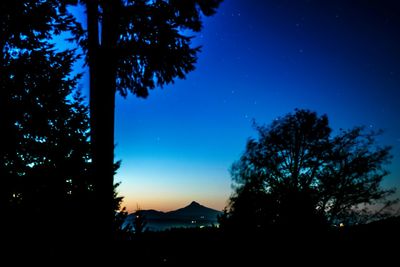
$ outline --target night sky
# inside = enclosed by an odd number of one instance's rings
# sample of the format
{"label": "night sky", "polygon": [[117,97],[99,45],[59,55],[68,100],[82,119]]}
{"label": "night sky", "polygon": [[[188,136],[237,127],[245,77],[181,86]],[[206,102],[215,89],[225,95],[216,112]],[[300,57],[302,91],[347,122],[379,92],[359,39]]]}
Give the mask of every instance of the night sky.
{"label": "night sky", "polygon": [[[393,161],[387,167],[391,174],[384,182],[385,187],[400,186],[400,127],[398,118],[400,111],[400,8],[396,1],[321,1],[317,0],[269,1],[225,0],[215,16],[205,19],[204,29],[192,43],[203,46],[195,71],[189,74],[186,80],[178,80],[175,84],[151,91],[147,100],[139,99],[131,95],[126,100],[118,96],[116,106],[116,159],[122,159],[122,165],[115,180],[122,182],[119,190],[129,211],[135,210],[138,206],[143,209],[171,210],[185,206],[194,200],[212,208],[223,209],[232,191],[229,167],[244,151],[247,138],[257,136],[252,126],[252,119],[263,125],[298,108],[306,108],[328,116],[333,130],[361,125],[376,130],[381,128],[385,131],[379,141],[383,145],[393,145]],[[82,81],[85,92],[87,78]]]}

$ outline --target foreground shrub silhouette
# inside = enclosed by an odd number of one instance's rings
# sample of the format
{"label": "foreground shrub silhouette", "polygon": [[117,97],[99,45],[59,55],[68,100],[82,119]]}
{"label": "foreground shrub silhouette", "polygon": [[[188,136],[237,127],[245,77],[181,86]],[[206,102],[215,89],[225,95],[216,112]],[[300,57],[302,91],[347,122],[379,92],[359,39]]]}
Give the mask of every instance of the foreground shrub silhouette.
{"label": "foreground shrub silhouette", "polygon": [[387,199],[395,189],[382,189],[381,184],[382,180],[388,173],[382,166],[390,160],[390,147],[378,147],[374,138],[381,133],[368,132],[362,127],[356,127],[350,130],[341,130],[336,136],[332,136],[327,116],[319,116],[314,112],[306,110],[296,110],[295,112],[278,119],[268,126],[254,126],[258,132],[258,139],[250,139],[247,143],[246,149],[240,160],[234,163],[231,169],[232,178],[235,184],[235,192],[224,215],[220,220],[223,227],[238,229],[255,229],[264,230],[271,226],[282,226],[288,229],[315,229],[328,226],[363,223],[390,215],[389,208],[394,202]]}

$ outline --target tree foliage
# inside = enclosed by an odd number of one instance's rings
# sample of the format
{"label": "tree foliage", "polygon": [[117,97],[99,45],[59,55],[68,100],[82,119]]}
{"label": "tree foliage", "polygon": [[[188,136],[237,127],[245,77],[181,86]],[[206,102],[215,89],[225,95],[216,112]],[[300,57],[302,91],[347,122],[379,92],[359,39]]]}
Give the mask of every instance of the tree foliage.
{"label": "tree foliage", "polygon": [[[94,183],[91,167],[91,161],[89,109],[84,99],[77,88],[80,74],[72,75],[72,67],[78,57],[75,50],[57,51],[51,41],[51,37],[65,31],[80,32],[81,28],[66,10],[64,6],[77,1],[2,1],[0,11],[0,41],[1,45],[0,70],[0,126],[2,133],[0,156],[0,211],[3,215],[1,231],[14,238],[26,235],[50,236],[56,238],[83,238],[83,234],[91,227],[96,218],[92,211],[95,204]],[[115,208],[119,210],[122,198],[114,194]],[[119,213],[117,220],[125,213]],[[113,168],[118,169],[118,163]]]}
{"label": "tree foliage", "polygon": [[[52,50],[52,46],[48,41],[51,35],[58,33],[75,25],[73,17],[63,11],[63,6],[70,1],[61,2],[57,1],[13,1],[5,0],[0,3],[0,124],[2,131],[2,137],[0,155],[0,175],[3,181],[2,192],[2,207],[6,207],[7,200],[11,193],[10,188],[13,178],[18,179],[19,175],[24,172],[24,164],[17,152],[22,137],[21,128],[21,121],[28,121],[36,120],[43,111],[37,106],[48,100],[42,98],[32,111],[27,112],[28,103],[35,107],[34,98],[46,93],[40,91],[44,87],[48,87],[50,82],[45,80],[51,77],[51,67],[57,67],[62,57],[68,61],[63,65],[70,69],[69,64],[71,60],[69,52],[56,55]],[[39,62],[53,60],[55,64],[45,66]],[[57,78],[51,78],[53,82],[57,82]],[[68,83],[75,83],[74,78]],[[19,169],[19,173],[14,170]],[[59,75],[66,72],[62,71]]]}
{"label": "tree foliage", "polygon": [[67,52],[55,53],[48,50],[40,50],[18,58],[17,72],[13,77],[10,94],[8,112],[14,116],[10,119],[13,138],[12,149],[8,150],[1,167],[4,171],[3,182],[9,185],[5,196],[5,205],[10,207],[13,211],[18,210],[22,213],[31,213],[33,218],[40,218],[40,224],[47,219],[53,220],[59,217],[57,213],[69,214],[75,208],[86,206],[83,200],[89,198],[92,184],[89,174],[90,164],[88,108],[83,104],[83,100],[78,91],[72,98],[70,95],[76,85],[77,77],[67,78],[73,61],[71,53]]}
{"label": "tree foliage", "polygon": [[2,130],[8,138],[2,141],[6,144],[3,151],[1,164],[3,188],[3,195],[2,207],[25,214],[29,213],[34,218],[41,218],[37,224],[41,224],[51,217],[58,218],[57,211],[63,210],[62,214],[69,214],[75,208],[84,206],[83,200],[88,198],[91,190],[92,183],[89,176],[90,154],[89,145],[89,123],[88,110],[79,91],[72,95],[76,87],[79,76],[70,76],[71,67],[75,57],[72,51],[56,52],[48,48],[26,51],[19,51],[18,56],[8,62],[5,68],[6,79],[1,82],[5,89],[2,100],[7,102],[6,110],[2,110]]}
{"label": "tree foliage", "polygon": [[138,1],[124,1],[125,4],[120,3],[119,20],[117,29],[119,37],[116,44],[115,58],[117,62],[116,82],[116,89],[125,97],[129,91],[140,97],[147,97],[149,89],[173,82],[175,78],[183,79],[187,73],[193,70],[200,47],[191,47],[191,36],[185,35],[185,31],[198,32],[202,29],[201,12],[206,16],[213,15],[221,0],[193,0],[187,1],[175,0],[171,1],[159,0],[155,1],[142,0]]}
{"label": "tree foliage", "polygon": [[314,112],[306,110],[296,110],[294,114],[289,114],[272,122],[269,126],[255,126],[258,133],[258,138],[248,140],[245,152],[238,161],[234,163],[231,169],[232,178],[235,184],[235,194],[231,197],[229,209],[225,217],[226,222],[253,228],[264,228],[269,225],[300,225],[304,226],[333,225],[341,223],[356,223],[372,219],[384,215],[387,207],[391,205],[392,201],[387,200],[394,190],[381,188],[382,179],[389,173],[384,169],[384,164],[390,160],[390,147],[381,147],[376,145],[376,136],[381,133],[368,132],[362,127],[356,127],[350,130],[340,130],[336,136],[332,136],[332,131],[329,126],[327,116],[319,116]]}
{"label": "tree foliage", "polygon": [[[117,189],[120,184],[121,183],[115,183],[114,186],[114,205],[113,209],[115,214],[114,219],[113,228],[114,226],[113,232],[114,230],[114,240],[128,240],[132,239],[133,234],[133,230],[131,226],[131,225],[126,223],[126,219],[128,215],[126,208],[122,206],[123,198],[125,197],[119,196]],[[119,160],[115,165],[115,169],[117,170],[119,168],[120,162]]]}

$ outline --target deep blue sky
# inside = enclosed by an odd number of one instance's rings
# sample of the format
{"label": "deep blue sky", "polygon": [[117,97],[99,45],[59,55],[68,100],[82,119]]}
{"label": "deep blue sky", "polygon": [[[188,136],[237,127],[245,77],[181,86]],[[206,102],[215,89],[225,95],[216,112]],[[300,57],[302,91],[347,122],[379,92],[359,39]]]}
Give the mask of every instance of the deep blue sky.
{"label": "deep blue sky", "polygon": [[126,100],[118,96],[116,106],[116,157],[122,160],[122,166],[115,179],[121,182],[120,193],[125,196],[125,203],[130,211],[135,210],[138,204],[142,209],[153,209],[169,210],[184,206],[194,200],[211,207],[222,209],[232,191],[230,177],[228,169],[244,150],[247,138],[256,134],[251,125],[252,118],[261,123],[269,123],[275,118],[291,112],[296,108],[307,108],[328,116],[334,130],[361,125],[374,129],[382,129],[386,132],[380,139],[381,144],[393,145],[393,162],[388,167],[392,174],[384,181],[384,186],[400,186],[400,126],[397,119],[400,114],[400,8],[396,1],[304,1],[269,1],[225,0],[215,16],[205,19],[204,29],[193,42],[197,45],[203,45],[195,71],[188,75],[187,79],[151,92],[148,100],[138,99],[130,94]]}

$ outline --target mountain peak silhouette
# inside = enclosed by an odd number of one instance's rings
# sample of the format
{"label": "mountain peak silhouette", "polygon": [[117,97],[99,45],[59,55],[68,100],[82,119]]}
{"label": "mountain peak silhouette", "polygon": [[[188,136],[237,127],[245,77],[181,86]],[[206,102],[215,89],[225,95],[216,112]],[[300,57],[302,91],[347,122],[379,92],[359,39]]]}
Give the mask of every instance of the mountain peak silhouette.
{"label": "mountain peak silhouette", "polygon": [[198,206],[202,206],[202,205],[195,201],[192,201],[189,206],[189,207]]}
{"label": "mountain peak silhouette", "polygon": [[[202,205],[195,201],[193,201],[188,205],[179,209],[167,212],[163,212],[154,210],[141,210],[142,214],[145,216],[148,223],[148,229],[157,230],[163,230],[173,227],[195,227],[207,225],[213,225],[218,223],[218,216],[222,214],[222,212],[217,210],[212,209]],[[133,222],[136,217],[134,212],[127,217],[127,223]]]}

